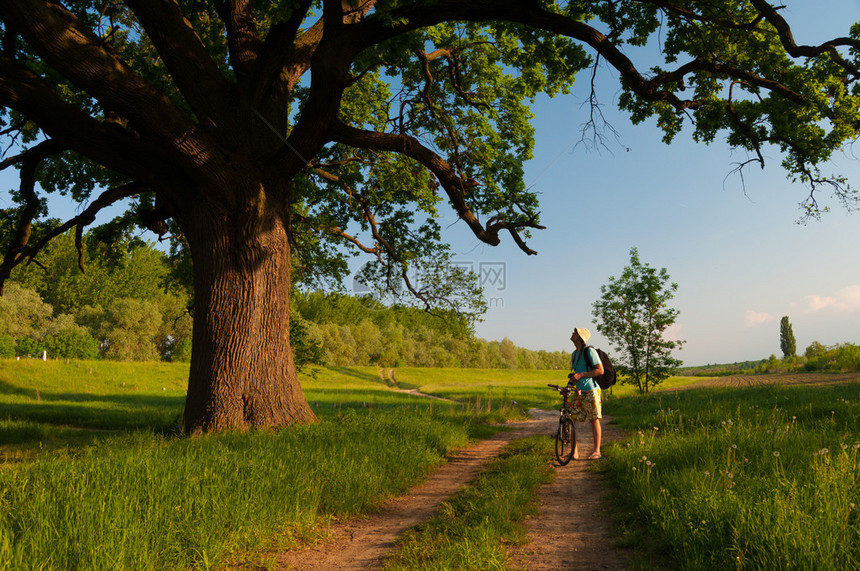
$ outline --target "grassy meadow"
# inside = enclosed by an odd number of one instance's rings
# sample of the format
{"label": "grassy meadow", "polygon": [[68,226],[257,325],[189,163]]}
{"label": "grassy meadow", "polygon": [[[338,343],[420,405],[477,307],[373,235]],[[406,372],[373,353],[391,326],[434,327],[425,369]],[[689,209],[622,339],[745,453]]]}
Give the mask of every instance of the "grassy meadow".
{"label": "grassy meadow", "polygon": [[322,536],[330,519],[364,512],[420,481],[451,452],[499,430],[498,421],[526,416],[522,407],[482,397],[485,385],[461,403],[427,399],[398,390],[375,368],[319,369],[303,372],[302,381],[308,399],[321,422],[276,432],[254,431],[188,439],[179,436],[187,366],[159,363],[6,361],[0,364],[0,569],[209,569],[246,561],[265,566],[265,555]]}
{"label": "grassy meadow", "polygon": [[647,549],[641,568],[652,568],[648,561],[663,560],[672,569],[860,569],[860,380],[831,386],[775,385],[741,389],[696,389],[654,394],[646,398],[620,399],[613,403],[613,415],[633,435],[627,442],[609,449],[602,467],[619,489],[615,496],[621,523],[619,535],[631,545]]}
{"label": "grassy meadow", "polygon": [[[308,369],[301,376],[305,393],[321,422],[279,431],[253,431],[187,439],[179,435],[187,370],[186,364],[0,360],[0,569],[178,569],[271,568],[277,551],[323,538],[331,520],[367,511],[426,477],[451,452],[499,429],[498,422],[525,417],[528,407],[555,408],[559,395],[545,384],[564,381],[564,372],[511,370],[334,368]],[[815,387],[771,385],[751,388],[670,390],[702,379],[672,378],[650,397],[636,396],[631,386],[616,386],[604,409],[631,434],[627,441],[605,447],[606,460],[596,465],[616,488],[612,509],[621,542],[633,548],[643,570],[658,560],[678,569],[852,569],[860,567],[860,491],[860,382]],[[526,540],[519,522],[533,508],[538,488],[553,477],[551,439],[515,441],[472,485],[445,502],[439,516],[404,536],[387,564],[390,569],[508,569],[507,546]],[[440,397],[431,400],[407,392],[410,388]]]}

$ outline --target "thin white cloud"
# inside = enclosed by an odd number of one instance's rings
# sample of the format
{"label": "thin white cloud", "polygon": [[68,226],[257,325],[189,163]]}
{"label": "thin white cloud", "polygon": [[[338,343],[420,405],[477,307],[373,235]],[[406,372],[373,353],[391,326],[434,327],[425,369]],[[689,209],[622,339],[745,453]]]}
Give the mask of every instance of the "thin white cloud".
{"label": "thin white cloud", "polygon": [[682,324],[675,323],[669,327],[664,330],[663,335],[663,339],[670,341],[678,341],[682,339],[680,335],[683,328]]}
{"label": "thin white cloud", "polygon": [[746,310],[744,317],[746,327],[754,327],[773,320],[776,317],[765,312],[756,312],[752,310]]}
{"label": "thin white cloud", "polygon": [[829,308],[841,311],[855,311],[860,309],[860,285],[853,285],[840,289],[835,295],[829,296],[822,296],[813,294],[805,296],[807,312],[814,312]]}

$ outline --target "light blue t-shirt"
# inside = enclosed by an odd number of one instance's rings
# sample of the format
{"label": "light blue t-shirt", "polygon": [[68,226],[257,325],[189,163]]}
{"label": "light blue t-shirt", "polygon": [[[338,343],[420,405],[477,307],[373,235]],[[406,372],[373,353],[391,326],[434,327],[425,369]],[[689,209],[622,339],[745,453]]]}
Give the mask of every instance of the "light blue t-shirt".
{"label": "light blue t-shirt", "polygon": [[[588,359],[581,355],[580,351],[576,350],[572,353],[571,360],[571,366],[572,372],[578,373],[589,372],[601,361],[596,350],[592,347],[587,347]],[[576,383],[576,389],[584,391],[589,391],[599,387],[592,378],[580,378]],[[588,366],[591,362],[591,367]]]}

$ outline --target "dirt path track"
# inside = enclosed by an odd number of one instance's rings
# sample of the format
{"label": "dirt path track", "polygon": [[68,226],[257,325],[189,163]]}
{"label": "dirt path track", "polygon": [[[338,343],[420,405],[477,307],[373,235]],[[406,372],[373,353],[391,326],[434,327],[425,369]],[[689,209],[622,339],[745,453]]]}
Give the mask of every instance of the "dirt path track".
{"label": "dirt path track", "polygon": [[[555,481],[543,487],[540,496],[539,515],[527,521],[530,543],[520,548],[513,560],[529,571],[550,571],[573,570],[580,571],[624,569],[627,555],[624,551],[616,548],[609,533],[610,521],[602,511],[604,497],[610,490],[599,474],[591,470],[592,461],[572,461],[566,466],[557,466],[557,477]],[[624,439],[624,432],[610,423],[612,417],[604,416],[603,427],[603,443]],[[593,440],[590,428],[577,424],[577,433],[581,452],[587,454],[593,449]],[[553,424],[557,423],[557,413],[550,412]]]}
{"label": "dirt path track", "polygon": [[[532,411],[534,419],[517,423],[515,429],[498,433],[494,437],[462,450],[421,484],[404,495],[388,500],[377,513],[334,524],[327,540],[313,547],[278,555],[278,569],[317,570],[356,570],[381,569],[384,555],[393,549],[396,538],[408,529],[433,517],[440,503],[471,481],[488,460],[496,456],[505,445],[513,439],[542,434],[553,435],[558,422],[555,411]],[[581,569],[622,569],[623,558],[611,556],[612,544],[605,536],[607,528],[605,524],[592,525],[588,522],[598,522],[599,496],[604,490],[598,475],[587,469],[591,462],[573,461],[567,466],[558,468],[558,480],[542,489],[540,503],[541,515],[529,521],[531,543],[518,551],[513,562],[528,570]],[[620,438],[620,431],[604,425],[604,441]],[[587,433],[584,445],[584,450],[591,450],[591,432]]]}

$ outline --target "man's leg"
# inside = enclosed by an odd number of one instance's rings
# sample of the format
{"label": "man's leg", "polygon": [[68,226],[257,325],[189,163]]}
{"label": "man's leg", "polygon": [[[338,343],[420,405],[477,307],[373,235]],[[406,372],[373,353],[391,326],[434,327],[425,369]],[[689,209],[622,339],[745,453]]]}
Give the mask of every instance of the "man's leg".
{"label": "man's leg", "polygon": [[592,459],[601,457],[601,446],[602,430],[600,422],[600,419],[593,419],[592,422],[592,429],[594,444],[594,451],[590,457]]}

